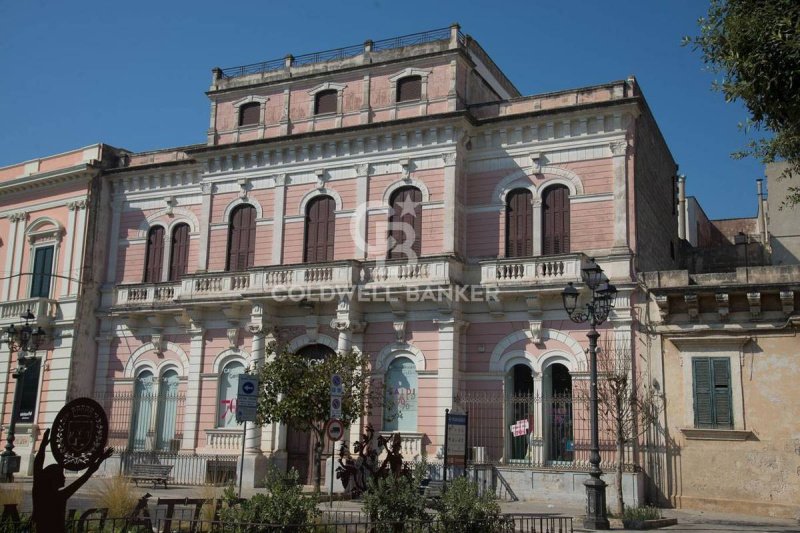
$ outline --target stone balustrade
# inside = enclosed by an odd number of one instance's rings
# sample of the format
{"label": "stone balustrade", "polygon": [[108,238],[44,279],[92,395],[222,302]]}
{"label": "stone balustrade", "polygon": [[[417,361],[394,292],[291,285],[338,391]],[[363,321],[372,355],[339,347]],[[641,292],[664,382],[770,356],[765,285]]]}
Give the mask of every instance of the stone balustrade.
{"label": "stone balustrade", "polygon": [[[423,453],[423,441],[426,433],[406,432],[400,431],[401,439],[401,451],[404,461],[410,461],[422,459]],[[393,432],[380,432],[380,435],[387,439],[388,439],[392,436]],[[385,456],[385,451],[382,450],[381,457]]]}
{"label": "stone balustrade", "polygon": [[447,257],[433,258],[421,258],[416,262],[408,262],[404,260],[397,260],[381,262],[371,262],[363,265],[363,284],[367,286],[387,286],[440,285],[460,282],[462,269],[460,261]]}
{"label": "stone balustrade", "polygon": [[114,301],[116,306],[146,306],[160,304],[171,304],[180,296],[182,287],[181,283],[173,282],[168,283],[147,284],[125,285],[120,285],[116,288]]}
{"label": "stone balustrade", "polygon": [[206,439],[205,453],[214,453],[223,452],[227,453],[238,452],[241,450],[242,440],[242,430],[239,428],[219,428],[215,429],[205,429]]}
{"label": "stone balustrade", "polygon": [[514,258],[491,260],[481,262],[481,269],[480,284],[499,287],[538,284],[563,284],[570,281],[576,282],[581,280],[581,267],[588,259],[582,254],[568,254],[555,256]]}
{"label": "stone balustrade", "polygon": [[53,319],[57,318],[58,312],[58,305],[56,300],[45,298],[28,298],[30,299],[16,300],[0,303],[0,324],[22,323],[24,320],[20,317],[29,310],[35,315],[37,324],[41,326],[46,325]]}

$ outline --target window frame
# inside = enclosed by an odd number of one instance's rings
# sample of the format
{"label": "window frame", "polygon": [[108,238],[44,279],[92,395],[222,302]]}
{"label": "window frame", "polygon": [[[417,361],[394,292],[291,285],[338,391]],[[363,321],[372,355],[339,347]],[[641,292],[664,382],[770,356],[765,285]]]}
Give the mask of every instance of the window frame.
{"label": "window frame", "polygon": [[[571,253],[571,202],[570,200],[571,192],[568,186],[559,183],[546,186],[541,192],[541,220],[539,221],[541,245],[541,255],[546,256],[566,254]],[[566,208],[566,213],[564,225],[566,226],[565,232],[561,234],[562,238],[561,243],[558,250],[548,250],[547,234],[548,224],[547,220],[548,216],[548,209],[547,202],[549,195],[554,194],[556,191],[562,191],[565,196]],[[554,243],[551,248],[555,248]]]}
{"label": "window frame", "polygon": [[[518,187],[511,190],[506,194],[503,208],[505,217],[505,244],[504,257],[509,258],[533,257],[535,253],[534,245],[535,239],[535,219],[533,205],[534,199],[534,195],[530,189],[522,187]],[[526,206],[526,210],[529,214],[527,229],[527,238],[525,244],[526,249],[530,247],[530,253],[516,253],[511,254],[511,244],[510,219],[512,215],[511,210],[511,203],[513,199],[521,195],[527,195],[529,200]]]}
{"label": "window frame", "polygon": [[[411,249],[416,255],[418,259],[422,254],[423,220],[423,205],[424,197],[421,189],[413,185],[399,187],[392,192],[389,201],[389,216],[388,220],[389,226],[387,230],[387,247],[386,254],[387,260],[395,260],[406,259],[409,257],[396,250],[396,246],[389,250],[389,240],[393,235],[394,231],[391,228],[391,224],[395,222],[396,210],[396,203],[400,195],[413,190],[418,194],[419,199],[415,208],[414,220],[412,225],[415,232],[415,239],[411,245]],[[402,222],[402,212],[399,220]],[[405,232],[401,232],[405,239]]]}
{"label": "window frame", "polygon": [[[694,429],[734,429],[731,362],[729,357],[714,357],[704,356],[691,358],[692,366],[692,391],[694,422]],[[701,410],[699,406],[701,402],[700,394],[709,394],[708,407],[710,420],[706,422],[701,420]],[[727,374],[727,383],[724,389],[717,387],[718,364],[725,364]],[[702,391],[701,385],[698,381],[698,370],[705,365],[708,372],[708,392]],[[728,422],[724,421],[725,415],[717,412],[718,398],[722,398],[728,403]]]}
{"label": "window frame", "polygon": [[[303,255],[303,263],[313,264],[330,262],[335,260],[336,209],[336,201],[333,196],[326,194],[319,194],[310,199],[305,207],[304,222]],[[332,235],[331,239],[325,243],[325,258],[320,260],[315,250],[313,259],[309,259],[310,253],[309,240],[311,225],[311,210],[322,201],[327,201],[331,204],[330,217],[326,222],[326,235]],[[314,249],[319,248],[320,244],[315,244]],[[317,235],[316,228],[314,235]],[[316,239],[315,243],[320,243]],[[321,224],[317,221],[317,225]]]}
{"label": "window frame", "polygon": [[[164,273],[164,264],[166,248],[166,242],[167,228],[160,224],[153,224],[148,230],[145,237],[145,256],[143,268],[142,283],[159,283],[163,281]],[[149,266],[152,251],[150,243],[150,234],[159,229],[162,231],[160,257],[157,263],[158,273],[157,279],[148,279]]]}
{"label": "window frame", "polygon": [[[335,89],[324,89],[314,94],[314,116],[334,115],[338,113],[338,109],[339,91]],[[327,96],[332,96],[334,101],[333,104],[334,109],[330,111],[320,111],[320,105],[322,98]]]}
{"label": "window frame", "polygon": [[[189,261],[191,238],[191,227],[189,223],[185,222],[178,222],[170,230],[170,241],[167,274],[167,281],[175,282],[180,281],[181,278],[188,274],[189,268]],[[176,232],[185,227],[186,229],[185,260],[185,272],[174,277],[173,272],[175,268],[176,248],[175,238]]]}
{"label": "window frame", "polygon": [[[402,104],[418,102],[423,100],[422,88],[423,82],[423,76],[420,74],[410,74],[400,78],[396,81],[395,98],[395,104]],[[401,91],[404,85],[412,81],[418,82],[417,91],[417,96],[413,98],[407,98],[401,99]]]}
{"label": "window frame", "polygon": [[[250,102],[246,102],[237,107],[237,123],[239,128],[243,128],[259,126],[261,124],[263,112],[262,111],[262,103],[257,101],[252,101]],[[243,122],[246,110],[257,109],[256,119],[255,122],[251,122],[245,123]]]}
{"label": "window frame", "polygon": [[[246,372],[247,368],[245,361],[241,360],[237,358],[226,361],[221,366],[218,375],[216,397],[215,424],[214,429],[227,429],[238,428],[235,418],[235,403],[226,409],[226,414],[229,409],[234,415],[231,424],[222,423],[222,403],[223,399],[228,400],[228,398],[223,398],[222,389],[223,377],[225,377],[226,369],[234,365],[238,365],[242,370],[236,375],[238,385],[238,376]],[[229,399],[230,401],[234,401],[239,389],[234,390],[233,397]],[[233,389],[237,389],[236,384]]]}
{"label": "window frame", "polygon": [[[43,243],[32,246],[30,250],[31,254],[30,259],[30,280],[27,293],[29,298],[51,298],[54,287],[55,277],[55,271],[57,262],[58,244],[53,242],[43,242]],[[40,251],[48,248],[52,248],[52,256],[50,262],[48,286],[44,296],[40,294],[33,296],[36,275],[35,271],[36,265],[36,257]]]}
{"label": "window frame", "polygon": [[[255,250],[257,227],[258,211],[255,205],[247,203],[241,203],[231,210],[227,225],[228,229],[227,239],[225,272],[243,272],[254,266]],[[238,261],[235,270],[231,264],[232,252],[232,248],[234,237],[233,231],[234,217],[239,213],[247,209],[252,209],[252,225],[249,230],[247,256],[245,268],[239,268]],[[239,251],[236,256],[240,256],[243,252]],[[239,228],[240,233],[242,228]]]}

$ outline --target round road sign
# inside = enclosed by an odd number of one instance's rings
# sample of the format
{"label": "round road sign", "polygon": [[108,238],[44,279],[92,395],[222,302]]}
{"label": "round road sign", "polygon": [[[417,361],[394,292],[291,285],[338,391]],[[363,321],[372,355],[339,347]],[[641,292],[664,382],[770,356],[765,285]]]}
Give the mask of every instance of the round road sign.
{"label": "round road sign", "polygon": [[255,388],[253,383],[248,381],[243,384],[242,388],[243,392],[249,395],[253,393]]}
{"label": "round road sign", "polygon": [[344,424],[338,419],[332,419],[328,422],[327,431],[327,435],[331,440],[336,441],[340,440],[344,434]]}

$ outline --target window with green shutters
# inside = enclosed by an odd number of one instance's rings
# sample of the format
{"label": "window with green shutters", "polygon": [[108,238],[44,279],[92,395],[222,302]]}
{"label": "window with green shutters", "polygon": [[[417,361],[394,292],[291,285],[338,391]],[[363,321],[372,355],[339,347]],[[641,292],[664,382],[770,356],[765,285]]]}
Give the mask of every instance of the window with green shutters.
{"label": "window with green shutters", "polygon": [[30,297],[33,298],[41,297],[45,298],[49,297],[53,264],[54,246],[47,246],[41,247],[35,249],[33,274],[30,289]]}
{"label": "window with green shutters", "polygon": [[704,357],[702,358],[692,358],[694,409],[695,428],[733,429],[732,407],[730,358],[714,358]]}

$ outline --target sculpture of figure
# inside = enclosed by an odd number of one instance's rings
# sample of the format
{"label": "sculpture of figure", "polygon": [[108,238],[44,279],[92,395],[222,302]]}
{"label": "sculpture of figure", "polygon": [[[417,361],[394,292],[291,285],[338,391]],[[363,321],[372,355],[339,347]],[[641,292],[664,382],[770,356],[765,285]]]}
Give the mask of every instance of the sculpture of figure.
{"label": "sculpture of figure", "polygon": [[31,521],[38,533],[58,533],[65,532],[65,520],[67,500],[98,470],[103,461],[112,455],[114,448],[107,448],[86,470],[79,478],[68,486],[64,487],[65,481],[64,470],[61,465],[55,464],[44,467],[45,450],[50,442],[50,428],[44,431],[42,442],[34,459],[33,486],[32,490],[33,510]]}

